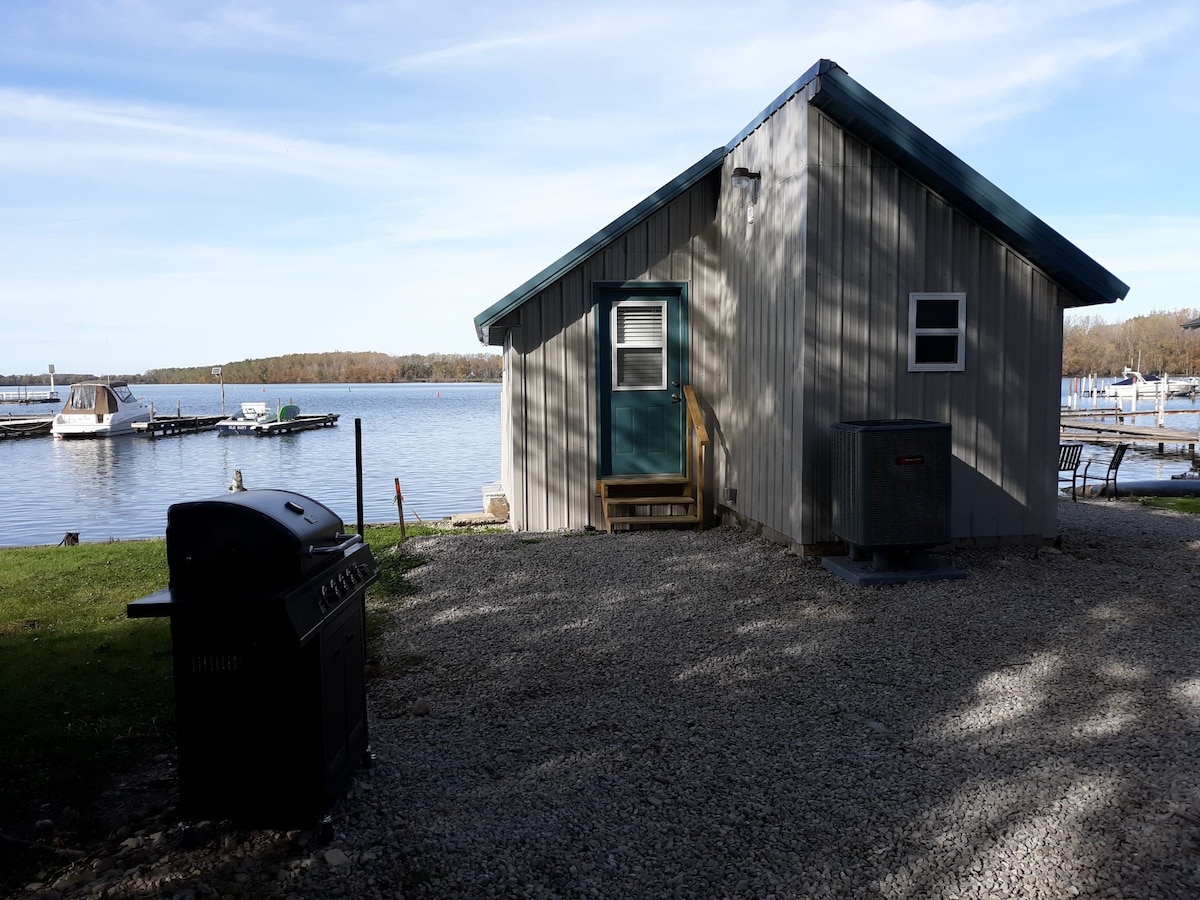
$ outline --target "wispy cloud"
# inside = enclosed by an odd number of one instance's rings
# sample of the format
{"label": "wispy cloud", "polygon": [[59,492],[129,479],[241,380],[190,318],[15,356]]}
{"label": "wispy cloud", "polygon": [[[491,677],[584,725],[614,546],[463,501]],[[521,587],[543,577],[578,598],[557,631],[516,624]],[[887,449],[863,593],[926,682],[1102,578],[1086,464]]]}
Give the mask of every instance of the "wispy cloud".
{"label": "wispy cloud", "polygon": [[975,137],[984,129],[1045,107],[1101,67],[1133,64],[1180,35],[1181,28],[1195,23],[1196,13],[1188,3],[1156,4],[1150,16],[1147,4],[1129,0],[1110,0],[1106,2],[1011,0],[950,4],[921,0],[867,0],[837,5],[827,16],[794,14],[709,62],[728,84],[761,96],[764,76],[781,87],[801,73],[789,67],[789,60],[828,57],[840,62],[859,81],[930,131],[955,142]]}
{"label": "wispy cloud", "polygon": [[[404,319],[382,351],[472,349],[471,317],[728,139],[819,57],[834,58],[865,86],[991,178],[1134,287],[1115,314],[1192,302],[1200,228],[1190,214],[1200,203],[1191,178],[1199,7],[1190,0],[852,0],[831,4],[746,0],[733,9],[714,0],[601,0],[591,3],[358,0],[350,5],[307,0],[221,0],[213,4],[159,0],[0,4],[6,58],[0,61],[0,216],[0,299],[77,318],[100,300],[139,310],[159,329],[198,307],[221,317],[249,317],[289,348],[327,349],[326,318],[289,313],[335,299],[381,321]],[[6,318],[4,356],[35,346],[38,322],[21,331]],[[147,342],[134,339],[118,369],[189,362],[141,357]],[[1131,101],[1130,83],[1154,84]],[[218,325],[208,348],[224,346]],[[1111,121],[1134,133],[1121,140]]]}
{"label": "wispy cloud", "polygon": [[98,165],[109,161],[218,170],[232,170],[299,177],[341,184],[377,183],[379,179],[399,179],[419,162],[415,156],[312,140],[294,136],[191,121],[179,111],[144,106],[66,100],[40,93],[0,89],[0,122],[25,123],[39,128],[23,137],[10,135],[0,142],[0,168],[41,169]]}
{"label": "wispy cloud", "polygon": [[391,71],[450,65],[461,66],[477,66],[494,63],[497,58],[515,56],[519,52],[576,41],[584,34],[578,28],[563,31],[507,35],[449,45],[436,50],[413,54],[389,63],[384,69]]}

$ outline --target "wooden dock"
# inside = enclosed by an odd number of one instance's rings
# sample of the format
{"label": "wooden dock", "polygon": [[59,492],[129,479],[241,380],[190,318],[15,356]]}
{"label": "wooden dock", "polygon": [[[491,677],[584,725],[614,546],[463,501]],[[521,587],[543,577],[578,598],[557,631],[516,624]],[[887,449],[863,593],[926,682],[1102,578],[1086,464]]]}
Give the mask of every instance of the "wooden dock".
{"label": "wooden dock", "polygon": [[159,416],[155,415],[150,421],[135,423],[131,426],[136,434],[151,438],[178,436],[213,430],[222,419],[222,415],[175,415]]}
{"label": "wooden dock", "polygon": [[244,418],[224,419],[216,424],[221,435],[238,434],[252,434],[258,436],[269,436],[335,426],[339,418],[339,414],[329,413],[325,414],[301,414],[289,419],[260,422]]}
{"label": "wooden dock", "polygon": [[57,404],[61,402],[60,397],[56,394],[37,397],[29,397],[21,395],[5,394],[7,395],[0,395],[0,404],[36,405],[49,404]]}
{"label": "wooden dock", "polygon": [[48,435],[51,431],[54,415],[20,416],[6,416],[0,417],[0,439],[5,439]]}
{"label": "wooden dock", "polygon": [[[1159,414],[1152,410],[1137,412],[1124,411],[1119,409],[1096,409],[1092,410],[1061,410],[1060,415],[1060,441],[1083,441],[1093,443],[1123,443],[1156,446],[1159,453],[1165,453],[1168,446],[1185,449],[1193,459],[1196,455],[1196,446],[1200,439],[1200,432],[1180,430],[1154,424],[1138,425],[1132,422],[1138,418],[1154,420]],[[1194,410],[1161,410],[1165,423],[1173,415],[1182,414],[1197,415]]]}

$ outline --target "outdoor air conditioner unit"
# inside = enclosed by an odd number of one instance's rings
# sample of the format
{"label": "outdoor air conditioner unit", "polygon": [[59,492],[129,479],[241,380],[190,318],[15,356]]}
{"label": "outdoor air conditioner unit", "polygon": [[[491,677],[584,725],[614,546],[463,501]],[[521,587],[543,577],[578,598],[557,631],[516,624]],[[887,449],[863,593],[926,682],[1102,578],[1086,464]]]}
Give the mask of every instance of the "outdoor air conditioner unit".
{"label": "outdoor air conditioner unit", "polygon": [[871,558],[865,568],[874,573],[903,573],[903,577],[852,578],[861,584],[911,580],[919,569],[925,577],[962,577],[939,566],[940,575],[931,574],[929,561],[913,554],[949,541],[951,440],[950,424],[918,419],[878,419],[834,423],[831,459],[832,531],[850,545],[849,558],[827,558],[825,567],[849,577],[842,569]]}

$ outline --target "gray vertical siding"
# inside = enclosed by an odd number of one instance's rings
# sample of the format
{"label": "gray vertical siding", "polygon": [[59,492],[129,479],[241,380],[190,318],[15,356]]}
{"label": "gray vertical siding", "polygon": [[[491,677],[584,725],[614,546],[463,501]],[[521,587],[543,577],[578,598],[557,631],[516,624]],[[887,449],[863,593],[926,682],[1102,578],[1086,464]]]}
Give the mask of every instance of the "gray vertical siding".
{"label": "gray vertical siding", "polygon": [[790,536],[790,524],[803,509],[803,410],[805,399],[806,367],[812,364],[812,350],[803,343],[806,330],[804,219],[808,215],[806,131],[803,105],[789,104],[778,110],[730,155],[726,167],[743,166],[761,173],[753,224],[747,221],[747,205],[740,192],[727,189],[720,208],[726,281],[715,299],[723,305],[722,320],[728,349],[724,383],[710,396],[723,438],[715,453],[716,472],[722,477],[716,489],[728,486],[738,489],[738,500],[730,507],[771,529]]}
{"label": "gray vertical siding", "polygon": [[[715,205],[720,185],[710,177],[578,265],[520,307],[511,332],[511,346],[506,352],[509,373],[503,393],[510,412],[509,455],[503,462],[513,528],[536,531],[599,525],[603,519],[595,493],[597,462],[596,359],[593,287],[595,282],[666,281],[687,283],[691,297],[708,289],[718,269],[715,248]],[[692,314],[691,319],[692,373],[711,371],[713,354],[720,351],[719,331],[711,320]]]}
{"label": "gray vertical siding", "polygon": [[[764,177],[755,227],[748,229],[734,203],[722,204],[721,225],[731,251],[727,316],[734,381],[727,426],[739,439],[730,442],[726,484],[738,488],[737,513],[807,546],[832,540],[828,483],[830,428],[838,420],[912,417],[951,422],[954,444],[952,534],[954,538],[1023,539],[1053,535],[1055,524],[1050,465],[1058,439],[1056,411],[1061,323],[1058,288],[1044,273],[832,121],[797,98],[770,118],[733,150],[729,164],[761,169]],[[964,291],[967,296],[966,371],[959,373],[908,373],[907,368],[908,295],[915,291]],[[784,187],[806,184],[807,197]],[[775,130],[789,132],[789,141],[777,140]],[[796,134],[797,120],[805,122],[805,134]]]}
{"label": "gray vertical siding", "polygon": [[[731,510],[802,546],[835,540],[830,527],[829,456],[831,425],[838,420],[911,417],[950,421],[954,441],[952,535],[960,539],[1024,539],[1053,536],[1055,525],[1052,463],[1058,438],[1057,398],[1062,303],[1073,301],[1045,273],[797,95],[773,113],[729,152],[724,173],[706,178],[571,269],[513,313],[503,397],[507,414],[503,471],[514,528],[533,531],[599,525],[602,517],[594,490],[597,464],[595,324],[592,309],[595,282],[649,281],[687,284],[689,304],[690,378],[710,416],[711,498],[728,486],[739,492]],[[956,373],[907,372],[908,296],[913,291],[964,291],[967,296],[966,372]],[[728,170],[741,165],[763,174],[751,224],[741,195],[727,184]]]}

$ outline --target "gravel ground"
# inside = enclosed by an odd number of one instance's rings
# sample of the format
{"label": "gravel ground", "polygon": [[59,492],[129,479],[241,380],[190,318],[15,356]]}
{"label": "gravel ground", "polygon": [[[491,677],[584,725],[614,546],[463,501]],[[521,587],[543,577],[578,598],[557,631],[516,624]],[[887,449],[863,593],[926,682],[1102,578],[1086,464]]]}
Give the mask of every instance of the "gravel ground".
{"label": "gravel ground", "polygon": [[1101,500],[1060,503],[1061,548],[1016,547],[946,553],[967,579],[879,588],[856,587],[771,543],[738,531],[442,536],[416,539],[406,548],[429,559],[410,575],[421,591],[399,603],[369,691],[375,768],[362,774],[335,812],[334,835],[324,843],[312,832],[238,831],[226,823],[168,824],[169,812],[122,828],[109,843],[25,892],[34,896],[306,897],[903,898],[1200,897],[1200,634],[1200,519]]}

